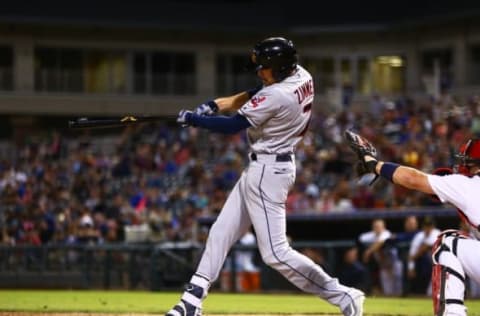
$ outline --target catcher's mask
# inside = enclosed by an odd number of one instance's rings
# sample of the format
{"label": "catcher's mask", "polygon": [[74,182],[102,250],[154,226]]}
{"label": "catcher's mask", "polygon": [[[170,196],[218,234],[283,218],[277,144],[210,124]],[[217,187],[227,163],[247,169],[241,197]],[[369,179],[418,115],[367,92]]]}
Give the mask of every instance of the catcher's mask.
{"label": "catcher's mask", "polygon": [[292,41],[281,37],[271,37],[261,41],[255,45],[251,54],[249,62],[247,66],[247,69],[257,71],[266,68],[272,69],[272,73],[274,78],[277,82],[281,81],[290,75],[293,69],[294,70],[298,63],[298,57],[296,49]]}
{"label": "catcher's mask", "polygon": [[456,172],[467,176],[472,176],[471,168],[476,166],[480,167],[480,139],[470,139],[463,143],[460,147],[459,152],[456,156],[457,161],[457,165],[455,166]]}

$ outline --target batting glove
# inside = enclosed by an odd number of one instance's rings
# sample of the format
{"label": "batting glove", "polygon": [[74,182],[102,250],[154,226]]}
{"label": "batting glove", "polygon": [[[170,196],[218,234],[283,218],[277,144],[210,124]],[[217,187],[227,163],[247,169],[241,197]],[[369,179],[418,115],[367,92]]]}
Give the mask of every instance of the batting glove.
{"label": "batting glove", "polygon": [[215,101],[211,100],[212,101],[208,101],[198,106],[195,110],[195,114],[200,115],[213,115],[218,112],[219,109],[218,106]]}
{"label": "batting glove", "polygon": [[186,127],[190,126],[189,121],[188,123],[191,114],[193,114],[193,112],[191,111],[182,109],[179,113],[177,117],[177,123],[179,123],[182,127]]}

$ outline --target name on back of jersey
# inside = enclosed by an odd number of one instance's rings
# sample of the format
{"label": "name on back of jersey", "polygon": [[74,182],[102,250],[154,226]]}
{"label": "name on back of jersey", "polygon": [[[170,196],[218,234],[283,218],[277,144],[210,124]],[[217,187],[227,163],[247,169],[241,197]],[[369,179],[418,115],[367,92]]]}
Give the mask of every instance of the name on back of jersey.
{"label": "name on back of jersey", "polygon": [[294,92],[297,97],[298,103],[301,104],[308,98],[314,96],[314,92],[313,81],[314,80],[310,79],[307,81],[294,91]]}

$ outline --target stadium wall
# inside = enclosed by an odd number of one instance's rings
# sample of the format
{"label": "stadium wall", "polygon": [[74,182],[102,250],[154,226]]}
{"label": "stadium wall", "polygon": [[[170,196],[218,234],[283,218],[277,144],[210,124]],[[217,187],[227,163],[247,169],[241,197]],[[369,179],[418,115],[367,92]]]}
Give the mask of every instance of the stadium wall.
{"label": "stadium wall", "polygon": [[[171,32],[156,28],[124,26],[86,26],[44,22],[28,23],[11,22],[0,22],[0,44],[12,50],[11,64],[6,63],[0,73],[7,73],[0,96],[0,114],[47,114],[58,115],[69,114],[80,115],[140,113],[144,114],[169,115],[177,113],[180,108],[194,105],[219,93],[217,61],[219,55],[236,56],[248,56],[246,49],[256,40],[265,36],[263,32],[251,30],[226,35],[220,31],[215,32],[200,30]],[[451,82],[449,92],[461,98],[470,96],[478,90],[480,82],[476,70],[479,64],[476,53],[480,42],[480,25],[477,19],[470,17],[455,18],[397,23],[392,25],[313,27],[287,29],[284,35],[294,39],[300,52],[302,61],[311,60],[314,69],[323,58],[331,60],[333,69],[326,79],[312,69],[318,83],[317,102],[326,108],[337,110],[343,106],[342,99],[345,95],[345,84],[354,85],[353,105],[360,108],[367,106],[372,95],[377,94],[390,98],[406,95],[419,97],[438,96],[441,72],[449,73]],[[38,88],[38,57],[35,50],[40,47],[102,51],[108,54],[120,52],[125,64],[125,86],[122,91],[45,91]],[[138,51],[151,51],[194,54],[193,88],[190,93],[180,94],[173,89],[160,94],[136,93],[133,88],[132,57]],[[383,91],[372,82],[361,93],[358,78],[362,70],[361,62],[366,61],[368,67],[375,67],[378,57],[400,57],[403,63],[396,66],[403,69],[399,78],[401,87],[393,89],[387,88]],[[229,92],[249,86],[234,84],[226,87]],[[224,81],[234,81],[239,74],[229,73]],[[332,81],[328,89],[323,89],[327,79]],[[347,73],[342,70],[345,64],[348,69]],[[367,71],[366,76],[372,75],[372,71]]]}

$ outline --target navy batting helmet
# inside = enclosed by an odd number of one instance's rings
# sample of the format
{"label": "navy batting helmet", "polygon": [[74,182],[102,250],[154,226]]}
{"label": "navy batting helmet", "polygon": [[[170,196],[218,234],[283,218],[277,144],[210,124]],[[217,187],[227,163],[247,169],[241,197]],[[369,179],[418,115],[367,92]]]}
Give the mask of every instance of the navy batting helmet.
{"label": "navy batting helmet", "polygon": [[276,81],[280,81],[286,78],[297,65],[298,63],[298,57],[296,49],[292,41],[281,37],[271,37],[261,41],[254,46],[251,58],[252,65],[257,72],[260,69],[267,68],[272,69],[272,74]]}

